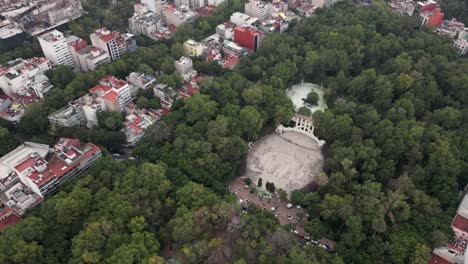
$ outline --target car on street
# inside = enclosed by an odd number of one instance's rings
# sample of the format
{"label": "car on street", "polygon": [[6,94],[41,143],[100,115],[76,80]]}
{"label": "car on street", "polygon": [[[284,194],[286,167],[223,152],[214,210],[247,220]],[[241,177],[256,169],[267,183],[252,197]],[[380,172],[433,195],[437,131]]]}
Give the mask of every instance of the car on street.
{"label": "car on street", "polygon": [[120,154],[118,153],[113,153],[113,155],[112,153],[113,157],[120,157]]}
{"label": "car on street", "polygon": [[135,160],[135,157],[131,157],[133,156],[129,157],[129,160]]}

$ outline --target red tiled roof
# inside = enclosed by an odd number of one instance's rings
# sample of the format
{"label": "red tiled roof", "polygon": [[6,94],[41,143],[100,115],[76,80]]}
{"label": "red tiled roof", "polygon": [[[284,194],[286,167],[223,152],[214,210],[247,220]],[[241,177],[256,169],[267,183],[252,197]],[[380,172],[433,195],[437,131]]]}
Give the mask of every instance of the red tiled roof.
{"label": "red tiled roof", "polygon": [[13,214],[11,215],[2,221],[0,221],[0,230],[2,230],[8,226],[9,225],[17,224],[17,223],[21,222],[21,220],[17,215]]}
{"label": "red tiled roof", "polygon": [[100,84],[106,86],[111,86],[116,89],[119,89],[125,85],[127,83],[123,80],[119,79],[114,76],[110,75],[108,75],[100,80]]}
{"label": "red tiled roof", "polygon": [[22,172],[28,168],[32,167],[33,166],[35,162],[35,158],[28,158],[16,166],[15,168],[17,171]]}
{"label": "red tiled roof", "polygon": [[109,92],[103,97],[107,100],[111,102],[113,102],[117,101],[118,93],[114,91],[111,91]]}
{"label": "red tiled roof", "polygon": [[68,44],[73,47],[75,51],[78,51],[88,46],[87,42],[86,41],[82,39],[79,39],[70,43]]}
{"label": "red tiled roof", "polygon": [[201,76],[198,76],[192,80],[197,83],[202,81],[205,80],[205,77]]}
{"label": "red tiled roof", "polygon": [[140,117],[136,117],[133,122],[133,123],[138,125],[138,124],[142,122],[142,118]]}
{"label": "red tiled roof", "polygon": [[100,91],[105,92],[109,91],[111,89],[110,87],[99,84],[93,87],[89,90],[92,93],[96,93]]}
{"label": "red tiled roof", "polygon": [[129,126],[128,127],[135,131],[137,133],[143,133],[143,130],[136,125],[132,123],[131,123],[127,125]]}
{"label": "red tiled roof", "polygon": [[468,232],[468,219],[458,214],[457,214],[452,222],[452,227],[456,228],[465,232]]}
{"label": "red tiled roof", "polygon": [[451,262],[441,257],[440,256],[433,253],[431,256],[431,258],[428,262],[428,264],[451,264]]}

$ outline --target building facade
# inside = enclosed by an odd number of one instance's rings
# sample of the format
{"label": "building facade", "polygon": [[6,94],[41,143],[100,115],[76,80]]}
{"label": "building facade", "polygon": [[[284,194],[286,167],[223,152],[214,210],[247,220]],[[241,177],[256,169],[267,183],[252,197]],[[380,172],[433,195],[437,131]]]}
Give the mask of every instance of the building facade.
{"label": "building facade", "polygon": [[460,31],[458,38],[456,39],[454,43],[454,47],[457,49],[460,54],[465,55],[468,53],[468,28],[463,29],[465,30]]}
{"label": "building facade", "polygon": [[236,27],[234,30],[234,42],[250,50],[257,51],[258,48],[262,38],[262,33],[257,31],[256,30],[245,27]]}
{"label": "building facade", "polygon": [[267,4],[261,1],[253,0],[245,4],[245,14],[249,15],[251,17],[255,17],[261,19],[261,20],[266,19],[269,13],[268,9],[269,9]]}
{"label": "building facade", "polygon": [[81,145],[78,139],[60,138],[52,149],[47,145],[27,142],[0,158],[0,228],[3,228],[12,223],[18,222],[21,216],[29,209],[35,206],[56,192],[61,185],[66,181],[78,175],[87,169],[102,155],[99,147],[91,143]]}
{"label": "building facade", "polygon": [[36,97],[43,98],[44,94],[48,92],[52,87],[48,79],[44,74],[48,70],[49,70],[53,67],[48,59],[40,57],[36,57],[27,60],[17,59],[0,66],[0,87],[6,95],[11,97],[20,96]]}
{"label": "building facade", "polygon": [[72,59],[68,45],[67,38],[60,32],[56,30],[53,30],[49,32],[39,36],[38,39],[43,52],[46,58],[50,61],[55,65],[64,65],[73,68],[74,64]]}
{"label": "building facade", "polygon": [[105,51],[109,54],[111,61],[114,61],[121,57],[123,54],[127,52],[127,45],[126,40],[122,37],[120,33],[115,31],[111,31],[105,28],[97,29],[93,34],[90,35],[92,45]]}
{"label": "building facade", "polygon": [[185,41],[183,47],[184,47],[184,51],[187,56],[194,57],[201,56],[203,53],[205,49],[205,46],[202,44],[193,40],[189,39],[190,40]]}

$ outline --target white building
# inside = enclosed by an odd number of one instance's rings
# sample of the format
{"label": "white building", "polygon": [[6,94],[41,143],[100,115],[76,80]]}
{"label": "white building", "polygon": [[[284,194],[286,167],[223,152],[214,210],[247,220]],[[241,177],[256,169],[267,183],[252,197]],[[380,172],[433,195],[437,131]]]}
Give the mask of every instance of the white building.
{"label": "white building", "polygon": [[208,0],[208,5],[217,6],[218,6],[223,3],[227,1],[225,0]]}
{"label": "white building", "polygon": [[182,56],[179,60],[174,63],[175,69],[176,67],[176,72],[182,76],[185,81],[187,81],[191,79],[197,75],[197,73],[193,68],[193,63],[191,59],[184,56]]}
{"label": "white building", "polygon": [[121,131],[125,133],[128,146],[135,146],[137,142],[141,140],[144,135],[144,131],[150,126],[156,122],[160,120],[161,113],[155,110],[149,109],[140,109],[136,108],[136,105],[128,106],[126,109],[126,116],[123,129]]}
{"label": "white building", "polygon": [[155,83],[156,82],[156,78],[154,76],[142,73],[134,72],[132,72],[126,79],[130,87],[130,90],[133,97],[137,94],[140,89],[143,90],[147,90],[151,88]]}
{"label": "white building", "polygon": [[233,27],[227,26],[225,24],[221,24],[216,27],[216,33],[221,36],[226,40],[233,40],[234,38],[234,31]]}
{"label": "white building", "polygon": [[162,28],[160,16],[155,13],[150,11],[148,7],[140,3],[136,3],[134,6],[134,12],[133,16],[129,20],[129,25],[130,31],[134,34],[142,34],[154,39],[154,34]]}
{"label": "white building", "polygon": [[141,0],[141,3],[146,6],[147,6],[150,11],[161,17],[163,12],[163,7],[161,1],[162,0]]}
{"label": "white building", "polygon": [[98,68],[99,66],[110,63],[110,58],[109,54],[105,51],[97,47],[89,46],[85,40],[75,37],[70,37],[68,45],[72,59],[75,65],[79,68],[84,72],[92,71]]}
{"label": "white building", "polygon": [[53,30],[49,32],[39,36],[38,39],[43,52],[46,58],[51,61],[55,65],[63,65],[68,66],[73,68],[74,64],[68,47],[67,38],[60,32],[56,30]]}
{"label": "white building", "polygon": [[80,68],[84,72],[92,71],[96,70],[99,66],[107,64],[111,63],[110,62],[110,58],[108,53],[101,49],[91,46],[87,46],[77,52],[77,56]]}
{"label": "white building", "polygon": [[460,32],[458,37],[455,41],[454,43],[454,47],[457,49],[460,54],[465,55],[467,54],[468,50],[468,28],[465,28],[464,30]]}
{"label": "white building", "polygon": [[233,23],[237,26],[245,26],[249,27],[258,21],[258,18],[252,17],[246,14],[238,12],[235,12],[235,13],[231,15],[230,20]]}
{"label": "white building", "polygon": [[7,219],[13,215],[9,214],[6,218],[1,216],[6,207],[13,212],[18,217],[22,216],[27,210],[42,202],[45,198],[55,193],[64,182],[78,175],[90,167],[95,160],[101,157],[101,151],[96,145],[89,143],[82,145],[77,139],[60,138],[52,150],[46,145],[27,142],[0,158],[0,228],[11,223]]}
{"label": "white building", "polygon": [[245,14],[250,15],[248,16],[255,17],[261,19],[266,19],[269,13],[269,6],[265,3],[261,1],[255,0],[253,0],[245,4]]}
{"label": "white building", "polygon": [[194,22],[193,21],[199,16],[196,12],[190,10],[186,7],[180,8],[178,9],[173,6],[169,4],[166,4],[163,12],[166,24],[169,25],[180,26],[181,24]]}
{"label": "white building", "polygon": [[105,28],[97,29],[92,35],[91,33],[90,37],[92,45],[105,51],[109,54],[111,61],[114,61],[121,57],[123,54],[127,52],[127,44],[126,40],[122,37],[120,33],[115,31],[111,31]]}
{"label": "white building", "polygon": [[99,84],[89,90],[92,94],[96,94],[105,99],[106,111],[118,111],[123,112],[125,109],[125,105],[131,102],[132,96],[130,91],[130,87],[126,81],[118,79],[116,77],[109,75],[100,80]]}
{"label": "white building", "polygon": [[48,117],[50,124],[54,127],[79,127],[85,125],[89,128],[99,125],[98,124],[97,114],[102,111],[105,111],[105,104],[104,99],[94,94],[87,94],[71,102],[65,107],[53,113]]}
{"label": "white building", "polygon": [[124,81],[111,76],[107,76],[101,80],[99,84],[90,89],[90,94],[87,94],[69,103],[69,105],[49,115],[49,121],[53,127],[78,127],[84,125],[90,128],[96,126],[98,123],[98,114],[103,111],[112,111],[123,112],[126,106],[132,99],[130,91],[130,86]]}
{"label": "white building", "polygon": [[4,65],[0,66],[0,87],[4,93],[11,97],[15,95],[32,97],[37,96],[43,99],[44,94],[48,92],[52,87],[48,79],[44,74],[48,70],[52,68],[49,60],[45,58],[36,58],[38,57],[26,60],[18,59],[11,61]]}

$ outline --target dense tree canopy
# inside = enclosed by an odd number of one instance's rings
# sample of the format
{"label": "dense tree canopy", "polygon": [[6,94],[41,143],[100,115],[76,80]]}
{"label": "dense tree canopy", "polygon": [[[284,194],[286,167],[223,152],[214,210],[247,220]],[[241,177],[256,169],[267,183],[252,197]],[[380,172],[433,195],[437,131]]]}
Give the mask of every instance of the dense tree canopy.
{"label": "dense tree canopy", "polygon": [[[450,40],[419,29],[416,18],[398,16],[382,5],[356,6],[349,3],[342,3],[331,9],[318,10],[315,17],[301,20],[287,32],[268,34],[259,51],[243,59],[234,71],[221,72],[211,80],[203,83],[201,93],[173,104],[172,113],[150,128],[134,153],[139,162],[118,162],[107,156],[101,159],[80,179],[64,187],[63,191],[33,209],[21,224],[7,228],[0,236],[0,262],[5,263],[160,263],[168,251],[185,263],[422,263],[427,260],[431,247],[439,245],[450,236],[450,223],[468,174],[468,81],[468,62],[456,55]],[[281,228],[272,214],[251,206],[244,215],[232,195],[226,194],[225,181],[234,178],[247,151],[247,141],[257,139],[267,126],[289,122],[294,108],[283,90],[302,80],[323,83],[328,110],[313,115],[318,136],[326,141],[325,173],[317,177],[318,191],[297,190],[290,196],[293,202],[301,205],[310,216],[305,228],[314,238],[326,237],[337,242],[337,256],[317,247],[298,248],[287,229]],[[179,55],[178,49],[168,43],[144,48],[92,73],[72,75],[65,70],[52,81],[62,84],[47,95],[44,107],[38,103],[26,115],[17,130],[27,135],[47,134],[47,113],[64,105],[67,99],[82,95],[104,75],[111,74],[121,77],[139,68],[165,71],[164,82],[177,81],[170,63]],[[101,126],[109,133],[115,133],[117,116],[109,114],[100,118]],[[193,33],[194,27],[187,25],[176,31],[174,42],[178,42]],[[101,130],[80,131],[72,130],[71,134],[84,139],[96,139],[90,135]],[[207,23],[195,23],[196,30],[208,31]],[[211,30],[219,21],[206,18]],[[100,145],[110,139],[104,134],[99,134]]]}

